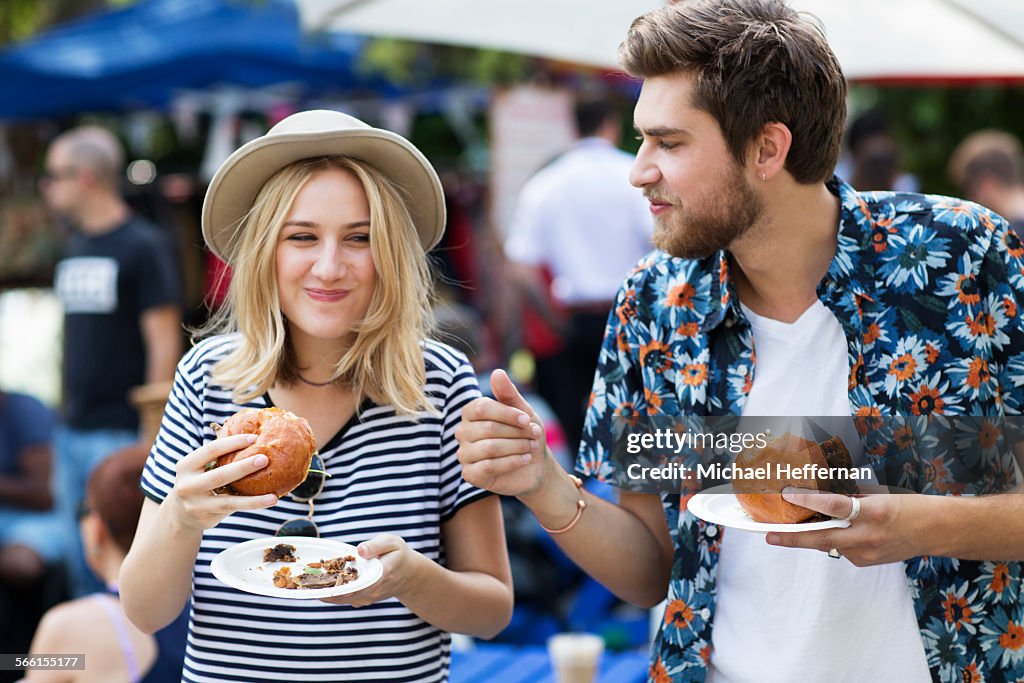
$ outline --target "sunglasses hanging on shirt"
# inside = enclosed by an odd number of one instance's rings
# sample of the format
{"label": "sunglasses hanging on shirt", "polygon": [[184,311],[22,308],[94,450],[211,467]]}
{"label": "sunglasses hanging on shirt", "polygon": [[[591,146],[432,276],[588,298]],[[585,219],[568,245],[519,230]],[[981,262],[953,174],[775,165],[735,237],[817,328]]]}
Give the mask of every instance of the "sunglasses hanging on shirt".
{"label": "sunglasses hanging on shirt", "polygon": [[290,494],[295,501],[309,503],[308,515],[287,520],[277,529],[275,536],[301,536],[318,538],[320,534],[317,526],[313,520],[314,508],[314,500],[323,490],[326,478],[324,463],[321,457],[318,453],[313,456],[308,474],[301,484],[293,490]]}

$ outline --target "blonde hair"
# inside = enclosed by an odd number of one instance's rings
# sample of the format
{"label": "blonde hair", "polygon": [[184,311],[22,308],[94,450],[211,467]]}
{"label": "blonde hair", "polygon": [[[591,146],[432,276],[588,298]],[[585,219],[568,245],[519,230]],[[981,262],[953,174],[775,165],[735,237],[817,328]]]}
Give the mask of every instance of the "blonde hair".
{"label": "blonde hair", "polygon": [[380,405],[390,405],[400,414],[413,415],[423,410],[436,412],[425,393],[426,378],[421,343],[431,329],[432,279],[430,269],[401,190],[378,170],[364,161],[338,156],[302,160],[282,168],[265,183],[240,226],[228,301],[197,334],[238,333],[241,342],[214,367],[213,380],[231,388],[236,402],[244,402],[263,394],[278,380],[292,384],[299,378],[289,339],[287,322],[282,314],[277,286],[275,259],[279,233],[297,195],[306,182],[317,173],[334,168],[352,173],[363,186],[370,210],[370,248],[376,271],[375,287],[366,316],[353,327],[353,340],[333,370],[332,379],[353,388],[358,403],[367,397]]}

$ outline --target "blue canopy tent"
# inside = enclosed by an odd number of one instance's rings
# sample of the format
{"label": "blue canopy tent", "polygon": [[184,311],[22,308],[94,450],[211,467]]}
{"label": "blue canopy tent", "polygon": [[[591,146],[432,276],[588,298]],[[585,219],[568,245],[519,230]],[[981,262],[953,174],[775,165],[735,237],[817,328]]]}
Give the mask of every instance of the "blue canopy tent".
{"label": "blue canopy tent", "polygon": [[104,111],[163,106],[178,92],[225,84],[251,88],[294,82],[304,94],[369,92],[386,96],[397,91],[385,81],[356,74],[354,63],[365,39],[337,33],[303,34],[293,0],[143,0],[127,8],[104,12],[63,25],[0,52],[0,119],[53,117],[87,111]]}

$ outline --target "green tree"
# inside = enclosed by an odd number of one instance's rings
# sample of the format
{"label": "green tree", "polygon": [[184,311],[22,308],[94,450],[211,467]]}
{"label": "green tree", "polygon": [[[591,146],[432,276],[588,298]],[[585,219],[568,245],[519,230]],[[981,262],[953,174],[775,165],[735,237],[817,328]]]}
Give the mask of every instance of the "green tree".
{"label": "green tree", "polygon": [[537,60],[526,56],[485,49],[421,43],[396,39],[381,38],[370,40],[361,57],[360,68],[365,73],[382,76],[396,83],[421,83],[439,79],[452,79],[487,85],[520,82],[534,76],[541,68]]}
{"label": "green tree", "polygon": [[1024,142],[1024,119],[1019,115],[1024,109],[1024,87],[980,84],[960,87],[917,87],[855,86],[851,92],[852,111],[856,113],[877,106],[887,114],[901,151],[905,169],[918,177],[925,192],[958,195],[960,190],[954,186],[947,173],[948,159],[954,148],[968,133],[983,128],[996,128],[1012,133]]}
{"label": "green tree", "polygon": [[23,40],[52,25],[74,19],[105,8],[130,4],[136,0],[4,0],[0,5],[0,45]]}

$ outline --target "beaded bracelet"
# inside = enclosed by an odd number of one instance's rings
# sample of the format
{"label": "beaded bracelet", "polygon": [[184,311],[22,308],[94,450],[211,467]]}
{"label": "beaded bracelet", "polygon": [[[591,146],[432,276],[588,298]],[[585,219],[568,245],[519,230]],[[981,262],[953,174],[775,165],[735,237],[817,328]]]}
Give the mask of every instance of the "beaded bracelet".
{"label": "beaded bracelet", "polygon": [[569,473],[569,478],[580,493],[580,497],[577,503],[577,509],[574,517],[567,525],[560,529],[550,529],[541,524],[541,528],[548,533],[553,535],[560,534],[570,531],[579,521],[587,504],[583,498],[581,490],[583,485],[582,479]]}

